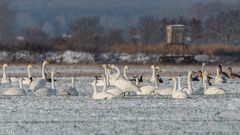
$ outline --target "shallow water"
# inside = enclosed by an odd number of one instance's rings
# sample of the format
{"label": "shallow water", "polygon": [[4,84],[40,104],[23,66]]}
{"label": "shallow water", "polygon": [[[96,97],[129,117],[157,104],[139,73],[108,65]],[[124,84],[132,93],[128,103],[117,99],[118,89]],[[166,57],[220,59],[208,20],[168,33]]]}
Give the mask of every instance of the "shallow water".
{"label": "shallow water", "polygon": [[[109,100],[95,100],[91,99],[92,91],[91,83],[94,77],[81,76],[76,78],[76,87],[81,95],[77,97],[60,97],[56,96],[50,97],[37,97],[33,96],[19,97],[14,97],[0,96],[0,135],[11,134],[17,135],[30,134],[42,135],[45,134],[57,135],[102,134],[108,135],[113,134],[145,134],[149,135],[156,134],[240,134],[240,84],[238,80],[231,81],[226,84],[216,85],[228,91],[226,95],[214,96],[192,95],[187,99],[177,100],[167,96],[155,96],[155,95],[140,97],[135,96]],[[56,84],[58,87],[70,81],[68,77],[57,77],[58,81]],[[168,77],[163,77],[164,83],[160,87],[171,87],[172,83]],[[194,90],[198,89],[202,84],[199,82],[194,82]],[[186,74],[183,74],[182,85],[186,87]],[[1,90],[9,85],[2,85]]]}

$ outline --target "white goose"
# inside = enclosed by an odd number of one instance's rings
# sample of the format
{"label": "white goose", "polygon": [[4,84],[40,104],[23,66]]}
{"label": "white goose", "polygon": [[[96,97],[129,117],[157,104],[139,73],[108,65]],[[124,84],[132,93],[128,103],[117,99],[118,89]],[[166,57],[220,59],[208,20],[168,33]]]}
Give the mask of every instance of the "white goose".
{"label": "white goose", "polygon": [[23,96],[27,95],[26,91],[23,89],[22,84],[22,78],[20,78],[19,81],[19,87],[13,87],[6,89],[2,91],[1,95],[10,96]]}
{"label": "white goose", "polygon": [[203,75],[203,79],[204,79],[203,83],[204,87],[204,94],[207,95],[215,95],[219,94],[217,95],[225,94],[226,93],[225,90],[219,88],[214,86],[210,86],[209,88],[208,84],[209,85],[207,77],[207,73],[205,72]]}
{"label": "white goose", "polygon": [[45,87],[46,83],[45,68],[45,67],[49,62],[48,61],[44,61],[42,65],[41,74],[42,74],[42,78],[38,78],[31,82],[30,86],[30,90],[34,91],[40,88],[41,88]]}
{"label": "white goose", "polygon": [[78,92],[75,88],[75,77],[72,77],[71,80],[71,86],[66,85],[58,90],[58,95],[61,96],[78,96]]}
{"label": "white goose", "polygon": [[31,69],[34,67],[30,64],[27,66],[27,70],[28,76],[29,77],[23,78],[22,84],[26,85],[30,85],[30,84],[32,81]]}
{"label": "white goose", "polygon": [[54,77],[55,71],[52,71],[51,74],[51,81],[52,79],[51,83],[52,87],[50,88],[46,87],[42,87],[34,91],[34,95],[39,96],[52,96],[56,95],[56,90],[57,92],[55,85]]}
{"label": "white goose", "polygon": [[172,79],[174,83],[174,86],[172,94],[172,98],[182,99],[187,98],[187,94],[184,92],[177,90],[177,80],[175,77],[173,78]]}
{"label": "white goose", "polygon": [[11,81],[9,77],[7,77],[6,69],[8,66],[8,64],[4,64],[3,67],[3,76],[1,80],[1,84],[7,84],[11,83]]}
{"label": "white goose", "polygon": [[132,91],[136,92],[140,92],[140,90],[134,83],[130,81],[125,79],[125,78],[121,76],[121,73],[118,67],[114,65],[111,65],[110,68],[112,68],[116,70],[117,71],[116,75],[110,77],[110,83],[111,83],[115,86],[120,89],[124,92],[128,92]]}
{"label": "white goose", "polygon": [[215,83],[219,84],[224,83],[226,82],[224,78],[220,73],[220,69],[218,66],[217,69],[215,79]]}
{"label": "white goose", "polygon": [[[192,95],[193,94],[192,81],[192,71],[189,71],[188,76],[188,84],[187,88],[185,87],[180,88],[179,86],[180,90],[181,91],[185,92],[189,95]],[[180,81],[179,80],[179,85],[181,85]],[[181,79],[180,75],[179,78]]]}
{"label": "white goose", "polygon": [[96,84],[97,82],[97,80],[95,80],[92,82],[93,90],[93,94],[92,98],[95,99],[100,99],[98,100],[103,99],[111,99],[115,97],[114,95],[106,92],[104,92],[106,90],[103,89],[103,92],[99,92],[98,92]]}

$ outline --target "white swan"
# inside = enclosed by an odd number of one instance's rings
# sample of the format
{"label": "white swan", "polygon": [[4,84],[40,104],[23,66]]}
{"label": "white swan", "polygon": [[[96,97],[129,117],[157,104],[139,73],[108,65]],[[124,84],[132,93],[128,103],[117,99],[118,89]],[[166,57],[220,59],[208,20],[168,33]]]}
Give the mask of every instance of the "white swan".
{"label": "white swan", "polygon": [[128,68],[129,69],[127,65],[124,66],[123,75],[126,80],[129,80],[129,76],[128,78],[126,71],[127,73]]}
{"label": "white swan", "polygon": [[49,62],[45,60],[42,64],[41,75],[42,73],[42,78],[38,78],[31,82],[30,86],[30,90],[34,91],[45,86],[46,84],[45,68],[45,67]]}
{"label": "white swan", "polygon": [[95,99],[111,99],[115,97],[114,95],[106,92],[98,92],[97,89],[97,85],[96,87],[97,80],[95,80],[92,82],[93,90],[93,94],[92,98]]}
{"label": "white swan", "polygon": [[158,82],[160,81],[155,80],[155,84],[157,84],[158,86],[158,88],[154,90],[154,93],[160,95],[164,96],[168,96],[172,95],[173,91],[173,88],[159,88],[159,84]]}
{"label": "white swan", "polygon": [[210,86],[209,88],[208,83],[209,85],[207,77],[207,73],[205,72],[203,75],[203,79],[204,79],[203,83],[204,87],[204,94],[207,95],[215,95],[219,94],[217,95],[225,94],[226,93],[225,90],[218,88],[214,86]]}
{"label": "white swan", "polygon": [[66,85],[63,87],[59,88],[58,93],[59,96],[78,96],[78,92],[75,88],[75,77],[72,77],[71,80],[71,86],[67,85]]}
{"label": "white swan", "polygon": [[[104,68],[104,74],[106,77],[107,82],[107,86],[110,86],[110,81],[109,76],[110,78],[110,72],[107,65],[106,64],[102,64],[104,65],[100,66]],[[98,79],[96,85],[99,86],[104,86],[104,80],[103,79],[99,79],[99,81]]]}
{"label": "white swan", "polygon": [[[186,87],[182,87],[180,90],[187,93],[188,95],[192,95],[193,94],[192,81],[192,71],[190,70],[188,74],[188,81],[187,85],[188,85],[186,89]],[[179,84],[181,85],[180,81]]]}
{"label": "white swan", "polygon": [[[154,80],[154,85],[150,85],[142,86],[141,85],[140,90],[141,91],[137,92],[137,95],[148,95],[152,93],[157,89],[158,89],[159,85],[157,78],[155,77],[157,77],[156,74],[155,69],[156,71],[155,66],[152,65],[151,68],[153,71],[153,76],[156,78],[152,79]],[[136,83],[138,86],[138,79],[136,76]]]}
{"label": "white swan", "polygon": [[172,98],[182,99],[187,98],[187,94],[184,92],[177,90],[177,80],[175,77],[173,78],[172,79],[174,83],[174,86],[172,94]]}
{"label": "white swan", "polygon": [[27,70],[28,76],[29,77],[23,78],[22,84],[26,85],[30,85],[30,84],[32,81],[31,69],[34,67],[30,64],[27,66]]}
{"label": "white swan", "polygon": [[220,84],[221,83],[225,83],[226,82],[224,78],[220,73],[220,68],[218,66],[217,69],[215,79],[215,83]]}
{"label": "white swan", "polygon": [[111,83],[115,86],[120,89],[124,92],[129,92],[131,91],[138,92],[141,90],[135,85],[137,84],[135,84],[129,80],[126,80],[123,76],[122,78],[121,73],[118,67],[114,65],[111,65],[110,68],[112,68],[116,70],[117,71],[116,75],[112,76],[110,76],[110,81],[111,79],[110,83]]}
{"label": "white swan", "polygon": [[156,69],[154,65],[151,65],[152,73],[151,80],[149,80],[153,83],[155,83]]}
{"label": "white swan", "polygon": [[103,91],[101,92],[105,92],[110,94],[115,96],[113,97],[118,97],[122,95],[123,95],[123,91],[121,89],[117,88],[107,88],[107,80],[105,76],[103,79],[105,83],[104,82]]}
{"label": "white swan", "polygon": [[2,91],[1,95],[10,96],[23,96],[27,95],[26,91],[23,89],[22,84],[22,78],[20,78],[19,81],[19,87],[13,87],[6,89]]}
{"label": "white swan", "polygon": [[8,66],[8,64],[4,64],[2,68],[3,68],[3,76],[1,80],[1,84],[7,84],[11,83],[11,81],[9,77],[7,77],[6,69]]}
{"label": "white swan", "polygon": [[52,71],[51,74],[52,83],[51,81],[52,87],[50,88],[46,87],[42,87],[34,91],[34,95],[39,96],[52,96],[56,95],[56,90],[54,78],[55,71]]}

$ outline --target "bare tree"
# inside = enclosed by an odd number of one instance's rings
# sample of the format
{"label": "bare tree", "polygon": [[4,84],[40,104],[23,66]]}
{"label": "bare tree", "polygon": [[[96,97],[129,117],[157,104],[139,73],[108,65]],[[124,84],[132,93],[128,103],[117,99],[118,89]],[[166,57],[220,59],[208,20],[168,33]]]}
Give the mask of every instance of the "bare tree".
{"label": "bare tree", "polygon": [[102,45],[104,34],[104,28],[100,24],[99,18],[95,17],[87,16],[89,17],[82,17],[72,22],[71,26],[70,27],[70,33],[72,37],[71,40],[74,45],[78,46],[79,49],[83,51],[97,51],[98,47],[101,45]]}
{"label": "bare tree", "polygon": [[119,29],[111,29],[107,34],[106,41],[107,39],[107,44],[111,46],[112,45],[119,45],[124,43],[125,41],[123,34],[123,31]]}
{"label": "bare tree", "polygon": [[36,52],[41,52],[48,51],[52,50],[52,47],[49,42],[49,39],[46,33],[41,30],[42,29],[36,28],[26,28],[26,29],[24,33],[25,41],[25,45],[24,49],[25,49]]}

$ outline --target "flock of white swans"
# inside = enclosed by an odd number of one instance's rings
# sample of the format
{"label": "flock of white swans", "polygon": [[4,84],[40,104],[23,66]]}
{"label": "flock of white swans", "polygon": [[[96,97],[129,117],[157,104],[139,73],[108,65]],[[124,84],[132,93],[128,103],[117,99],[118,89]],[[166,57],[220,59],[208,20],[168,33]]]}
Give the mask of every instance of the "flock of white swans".
{"label": "flock of white swans", "polygon": [[[206,64],[204,62],[202,65],[202,69],[196,73],[192,71],[188,71],[187,82],[187,86],[181,86],[181,77],[180,73],[177,77],[173,77],[168,80],[173,82],[173,87],[165,88],[160,88],[160,83],[164,82],[160,79],[158,74],[161,69],[157,66],[152,65],[151,67],[152,73],[150,81],[153,83],[145,85],[142,78],[135,77],[130,79],[127,74],[128,66],[124,67],[123,74],[120,70],[116,65],[109,65],[103,64],[104,74],[99,75],[95,76],[95,80],[91,83],[93,92],[92,97],[94,99],[111,99],[125,96],[125,94],[138,95],[136,96],[152,95],[152,94],[164,96],[171,96],[172,98],[183,99],[188,97],[193,94],[201,93],[205,95],[218,95],[225,94],[226,90],[213,86],[216,84],[223,83],[227,83],[226,79],[236,79],[240,78],[240,76],[232,72],[232,68],[230,67],[227,68],[228,72],[226,73],[222,71],[222,66],[218,65],[216,70],[216,74],[215,78],[211,77],[205,70],[204,68]],[[50,63],[47,60],[42,63],[41,73],[41,77],[37,78],[33,78],[31,74],[32,65],[28,65],[27,69],[28,73],[28,77],[22,78],[15,78],[7,76],[7,69],[8,65],[6,64],[3,65],[3,75],[1,80],[1,84],[10,84],[10,87],[5,88],[0,90],[0,94],[6,96],[26,96],[30,91],[33,95],[38,96],[77,96],[79,95],[78,91],[75,87],[75,79],[73,76],[71,79],[71,84],[63,86],[59,88],[55,87],[55,82],[54,75],[59,73],[52,71],[51,74],[51,79],[47,78],[45,71],[45,66]],[[196,90],[192,87],[192,81],[199,81],[199,83],[202,83],[202,87]],[[19,82],[19,87],[13,87],[11,84]],[[29,86],[29,91],[28,91],[23,88],[23,85]],[[51,82],[51,87],[47,87],[47,82]],[[214,79],[213,84],[209,80]],[[197,74],[194,76],[192,75]],[[101,89],[98,88],[101,87]]]}

